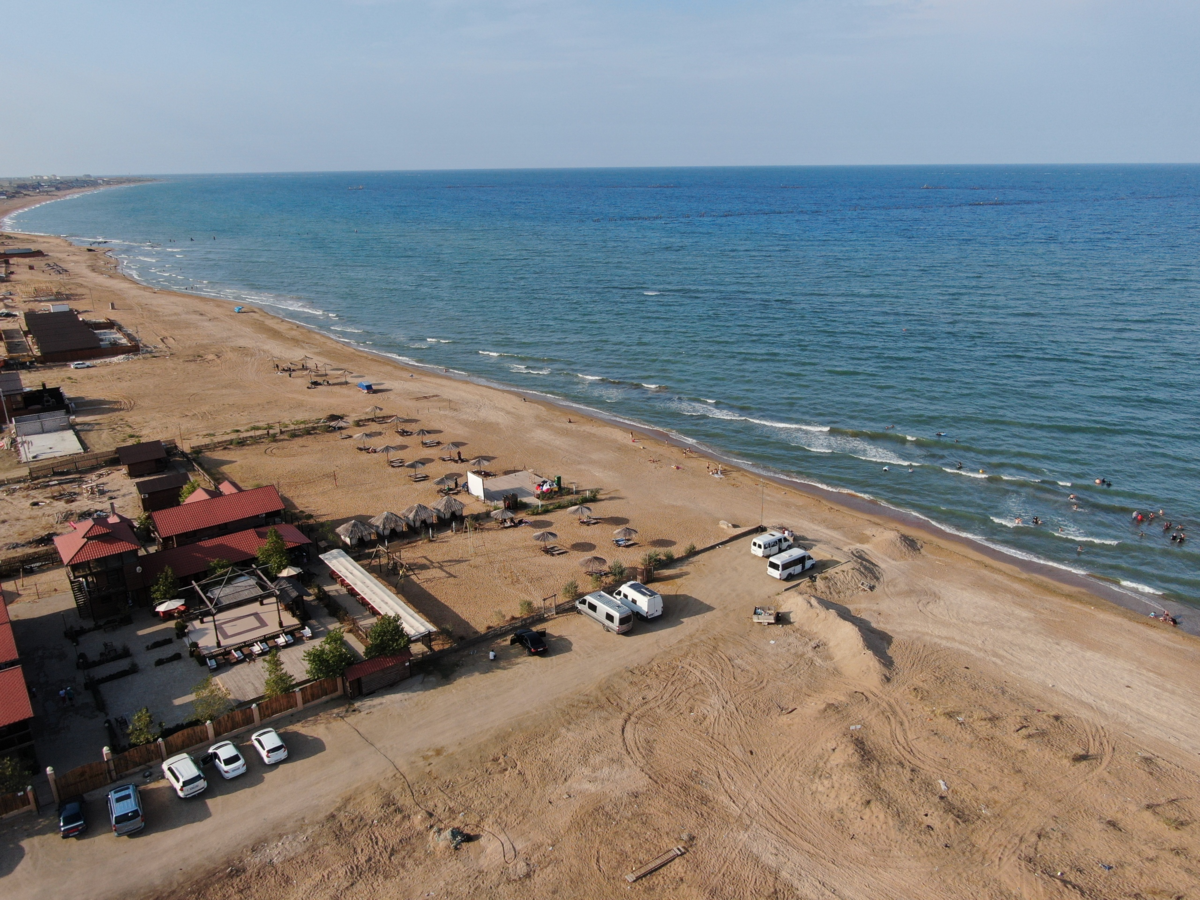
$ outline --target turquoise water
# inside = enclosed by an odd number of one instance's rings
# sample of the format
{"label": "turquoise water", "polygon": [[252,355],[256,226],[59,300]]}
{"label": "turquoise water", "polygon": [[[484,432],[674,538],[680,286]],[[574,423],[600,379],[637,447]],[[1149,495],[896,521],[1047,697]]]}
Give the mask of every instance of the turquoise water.
{"label": "turquoise water", "polygon": [[257,304],[370,350],[566,399],[624,419],[657,426],[763,469],[875,498],[1018,553],[1194,603],[1200,595],[1200,529],[1187,545],[1172,543],[1156,523],[1135,527],[1132,512],[1164,509],[1172,522],[1192,523],[1200,508],[1200,362],[1200,166],[707,169],[399,173],[181,177],[48,204],[16,215],[8,227],[108,243],[130,275],[151,284]]}

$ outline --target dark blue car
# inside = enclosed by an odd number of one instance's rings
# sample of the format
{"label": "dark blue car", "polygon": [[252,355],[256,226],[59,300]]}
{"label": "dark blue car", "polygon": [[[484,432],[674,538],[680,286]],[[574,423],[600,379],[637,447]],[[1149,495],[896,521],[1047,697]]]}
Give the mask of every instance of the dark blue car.
{"label": "dark blue car", "polygon": [[61,838],[78,837],[85,833],[87,828],[83,799],[79,796],[64,801],[59,808],[59,822],[60,834]]}

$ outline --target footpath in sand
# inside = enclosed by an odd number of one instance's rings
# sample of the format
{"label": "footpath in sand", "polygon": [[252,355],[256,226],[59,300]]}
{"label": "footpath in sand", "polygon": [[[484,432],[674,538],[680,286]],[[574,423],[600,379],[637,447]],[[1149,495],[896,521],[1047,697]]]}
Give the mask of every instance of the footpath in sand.
{"label": "footpath in sand", "polygon": [[[818,580],[786,588],[768,577],[744,540],[678,563],[664,572],[665,620],[617,637],[574,615],[549,621],[551,655],[531,660],[505,647],[494,665],[482,649],[398,689],[294,723],[284,734],[297,752],[284,766],[184,803],[157,784],[147,790],[151,827],[136,840],[118,841],[98,826],[83,842],[61,842],[44,820],[15,819],[0,825],[0,883],[6,897],[166,896],[211,898],[487,896],[834,897],[1188,897],[1200,882],[1200,678],[1197,641],[1095,599],[940,540],[735,473],[711,479],[704,460],[663,444],[515,396],[382,363],[261,312],[234,316],[227,304],[149,291],[115,276],[103,255],[36,238],[56,255],[79,290],[160,349],[156,356],[70,373],[69,393],[102,402],[88,440],[121,444],[128,433],[188,441],[252,424],[358,411],[364,400],[347,388],[311,390],[274,374],[272,360],[315,356],[383,383],[380,407],[425,420],[512,468],[526,466],[603,489],[597,514],[631,521],[649,546],[705,545],[728,534],[718,522],[786,522],[830,565]],[[241,482],[277,481],[291,504],[326,519],[371,515],[429,495],[343,442],[311,440],[223,450],[206,461]],[[429,589],[472,629],[526,597],[555,593],[570,567],[494,542],[490,565],[446,566],[456,584]],[[632,886],[623,875],[676,845],[687,853]],[[786,625],[751,625],[749,607],[766,599],[785,610]],[[588,544],[611,560],[605,540],[554,519],[565,544]],[[474,838],[455,851],[437,835],[453,825]]]}

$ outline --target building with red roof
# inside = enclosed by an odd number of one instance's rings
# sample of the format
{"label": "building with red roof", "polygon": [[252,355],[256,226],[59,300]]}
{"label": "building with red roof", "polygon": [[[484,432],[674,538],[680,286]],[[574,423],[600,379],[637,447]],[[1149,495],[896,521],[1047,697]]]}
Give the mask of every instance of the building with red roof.
{"label": "building with red roof", "polygon": [[69,532],[54,539],[55,545],[67,570],[77,608],[81,615],[92,618],[114,615],[127,604],[129,597],[125,580],[125,566],[136,559],[142,547],[135,534],[131,520],[114,512],[110,516],[87,519],[71,523]]}
{"label": "building with red roof", "polygon": [[186,502],[180,506],[151,513],[155,530],[164,549],[177,547],[219,536],[282,522],[284,504],[277,490],[272,485],[243,491],[232,485],[234,491],[192,502]]}
{"label": "building with red roof", "polygon": [[126,579],[138,601],[148,598],[149,590],[164,570],[169,567],[176,578],[182,580],[204,575],[213,561],[220,559],[236,564],[254,559],[258,550],[266,543],[272,526],[278,531],[289,551],[308,545],[312,542],[294,526],[289,524],[279,524],[234,533],[142,556],[126,566]]}
{"label": "building with red roof", "polygon": [[32,726],[33,711],[27,686],[17,650],[10,618],[5,604],[0,599],[0,756],[18,756],[28,763],[34,763]]}

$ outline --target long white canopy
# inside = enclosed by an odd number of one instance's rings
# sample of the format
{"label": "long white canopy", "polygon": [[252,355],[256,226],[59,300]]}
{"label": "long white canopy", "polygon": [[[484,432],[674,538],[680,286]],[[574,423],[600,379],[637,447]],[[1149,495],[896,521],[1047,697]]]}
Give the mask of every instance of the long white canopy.
{"label": "long white canopy", "polygon": [[322,554],[320,558],[338,575],[359,594],[363,601],[379,615],[397,615],[411,640],[419,640],[435,632],[434,626],[383,585],[349,556],[345,551],[338,549]]}

